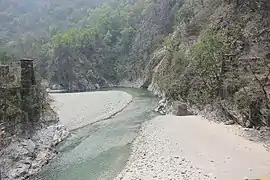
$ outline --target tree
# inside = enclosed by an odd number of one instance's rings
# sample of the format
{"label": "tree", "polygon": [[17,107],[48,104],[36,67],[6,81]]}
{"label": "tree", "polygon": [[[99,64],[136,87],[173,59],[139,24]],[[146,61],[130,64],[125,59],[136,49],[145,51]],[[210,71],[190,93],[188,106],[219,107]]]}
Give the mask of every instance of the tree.
{"label": "tree", "polygon": [[5,52],[1,53],[0,54],[0,64],[4,64],[5,65],[9,63],[12,59],[12,57],[8,56],[9,55]]}
{"label": "tree", "polygon": [[212,31],[207,31],[209,32],[205,32],[199,43],[195,45],[191,52],[191,56],[193,60],[192,65],[196,70],[197,76],[202,82],[202,87],[197,87],[205,91],[205,93],[210,95],[213,100],[215,96],[216,97],[220,97],[224,78],[223,75],[223,62],[224,58],[223,58],[227,48],[225,42],[216,33]]}

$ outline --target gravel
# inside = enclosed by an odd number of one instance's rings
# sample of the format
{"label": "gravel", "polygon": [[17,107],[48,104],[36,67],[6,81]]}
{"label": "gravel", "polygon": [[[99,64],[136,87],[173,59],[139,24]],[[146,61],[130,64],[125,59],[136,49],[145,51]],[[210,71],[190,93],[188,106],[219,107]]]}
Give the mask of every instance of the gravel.
{"label": "gravel", "polygon": [[54,100],[55,100],[53,104],[54,108],[58,113],[60,121],[68,130],[72,130],[77,129],[90,124],[97,122],[101,120],[106,119],[123,110],[132,100],[132,96],[126,92],[118,91],[99,91],[95,92],[70,93],[55,93],[51,94]]}
{"label": "gravel", "polygon": [[159,179],[168,180],[172,179],[179,180],[190,180],[203,179],[211,180],[216,179],[221,180],[230,179],[259,178],[270,176],[270,153],[266,151],[262,144],[249,141],[237,135],[232,131],[228,130],[228,126],[207,121],[199,116],[186,116],[182,117],[170,116],[162,116],[154,119],[144,124],[140,136],[134,141],[132,154],[125,168],[114,180],[144,180]]}

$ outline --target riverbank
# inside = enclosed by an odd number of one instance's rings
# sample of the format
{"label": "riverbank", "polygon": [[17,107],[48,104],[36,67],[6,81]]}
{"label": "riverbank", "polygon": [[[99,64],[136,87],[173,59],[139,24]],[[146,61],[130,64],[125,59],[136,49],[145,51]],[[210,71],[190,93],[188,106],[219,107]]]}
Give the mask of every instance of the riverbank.
{"label": "riverbank", "polygon": [[[44,114],[41,121],[44,123],[35,133],[31,139],[26,139],[15,136],[9,146],[0,151],[0,166],[4,180],[11,180],[15,179],[22,180],[31,178],[39,172],[43,166],[49,163],[55,157],[58,152],[54,148],[70,134],[66,129],[71,130],[77,129],[96,122],[109,118],[123,110],[132,100],[132,96],[130,94],[120,91],[101,91],[99,92],[67,93],[56,93],[50,94],[53,100],[51,106],[57,113],[50,111]],[[46,125],[46,122],[51,122],[51,125]]]}
{"label": "riverbank", "polygon": [[133,151],[125,169],[114,180],[157,179],[173,179],[177,180],[194,179],[205,179],[209,180],[216,179],[222,180],[229,179],[244,179],[245,177],[257,179],[270,176],[269,168],[270,166],[270,154],[263,146],[263,144],[249,141],[242,137],[236,135],[226,126],[205,120],[199,116],[184,116],[180,117],[172,116],[162,116],[154,119],[144,124],[140,135],[135,141],[133,145]]}
{"label": "riverbank", "polygon": [[[69,133],[63,125],[59,124],[58,119],[54,112],[49,109],[46,114],[42,118],[43,122],[30,139],[18,136],[14,136],[10,138],[10,144],[6,147],[0,150],[0,166],[3,180],[21,180],[30,179],[40,171],[42,167],[55,157],[57,153],[55,149],[55,146],[68,137]],[[44,122],[46,121],[50,121],[50,125]]]}
{"label": "riverbank", "polygon": [[109,118],[114,115],[122,111],[132,100],[132,96],[126,92],[118,91],[97,91],[95,92],[69,93],[50,94],[54,98],[53,106],[57,112],[59,116],[60,121],[68,130],[72,130],[77,129],[96,122]]}
{"label": "riverbank", "polygon": [[[71,131],[71,135],[63,142],[57,148],[59,152],[55,158],[47,165],[42,170],[36,178],[36,180],[76,180],[74,179],[87,180],[91,179],[112,180],[124,168],[131,152],[130,145],[139,134],[141,125],[144,122],[156,117],[156,113],[152,111],[160,99],[143,89],[119,88],[111,91],[116,91],[125,96],[126,92],[132,95],[133,99],[120,113],[108,119],[99,121]],[[105,94],[105,98],[114,98],[118,101],[122,100],[118,97],[108,97],[108,95],[119,95],[119,93],[102,92],[97,93],[101,95]],[[94,108],[100,107],[102,105],[94,106],[94,101],[90,102],[88,98],[81,98],[82,102],[77,104],[79,106],[83,105],[87,100]],[[67,106],[72,106],[72,101],[67,101],[63,102]],[[92,111],[84,111],[85,116],[91,116]],[[92,96],[90,92],[87,97]],[[66,112],[72,114],[74,111]],[[71,92],[70,96],[75,96]],[[81,93],[80,95],[85,96]]]}

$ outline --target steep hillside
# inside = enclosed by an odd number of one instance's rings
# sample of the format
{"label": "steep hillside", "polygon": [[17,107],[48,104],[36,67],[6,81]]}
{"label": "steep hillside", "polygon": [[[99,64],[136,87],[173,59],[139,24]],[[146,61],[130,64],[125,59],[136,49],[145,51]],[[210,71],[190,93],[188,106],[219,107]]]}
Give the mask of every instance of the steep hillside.
{"label": "steep hillside", "polygon": [[185,3],[179,11],[180,20],[175,27],[175,31],[166,38],[163,50],[156,50],[158,56],[152,59],[152,61],[158,61],[159,65],[155,69],[152,85],[149,87],[159,87],[165,96],[187,102],[189,105],[195,105],[199,110],[204,108],[207,105],[214,105],[214,109],[219,109],[218,115],[224,117],[224,120],[232,119],[238,123],[250,127],[260,125],[269,125],[269,65],[270,61],[269,53],[270,43],[269,39],[270,31],[270,14],[268,1],[239,1],[235,2],[231,1],[208,0],[201,3]]}
{"label": "steep hillside", "polygon": [[60,30],[67,29],[74,26],[79,24],[83,25],[83,19],[86,15],[90,7],[94,7],[103,2],[96,0],[78,0],[74,2],[70,0],[66,1],[60,0],[53,1],[49,0],[23,0],[19,1],[13,0],[0,0],[0,19],[1,23],[0,30],[0,39],[1,43],[10,41],[20,37],[23,34],[27,34],[36,37],[42,36],[47,37],[54,31]]}
{"label": "steep hillside", "polygon": [[[82,90],[93,89],[105,86],[121,85],[147,88],[159,95],[175,100],[183,101],[199,110],[203,110],[206,106],[219,110],[217,115],[224,117],[224,120],[232,119],[239,124],[251,127],[256,126],[267,125],[269,121],[269,112],[270,38],[270,2],[266,0],[145,0],[130,1],[120,0],[105,3],[92,10],[83,18],[84,26],[78,26],[63,32],[51,34],[51,39],[38,41],[33,46],[22,45],[26,50],[23,54],[36,57],[39,61],[37,68],[44,78],[49,79],[50,85],[57,84],[71,90]],[[16,50],[12,52],[18,52],[17,48],[8,48]],[[9,43],[6,47],[12,47]]]}
{"label": "steep hillside", "polygon": [[162,46],[163,38],[173,31],[173,25],[175,21],[174,15],[181,4],[179,1],[166,1],[168,2],[158,1],[154,2],[150,1],[144,1],[140,0],[135,3],[117,2],[110,4],[106,3],[94,10],[89,16],[88,27],[84,28],[74,28],[62,33],[55,35],[47,45],[50,53],[46,53],[46,56],[53,61],[45,61],[41,65],[49,70],[45,71],[44,76],[56,83],[60,84],[69,89],[74,90],[78,89],[82,90],[92,88],[96,83],[100,86],[107,86],[113,84],[117,84],[124,80],[131,81],[136,81],[144,74],[144,70],[154,50]]}

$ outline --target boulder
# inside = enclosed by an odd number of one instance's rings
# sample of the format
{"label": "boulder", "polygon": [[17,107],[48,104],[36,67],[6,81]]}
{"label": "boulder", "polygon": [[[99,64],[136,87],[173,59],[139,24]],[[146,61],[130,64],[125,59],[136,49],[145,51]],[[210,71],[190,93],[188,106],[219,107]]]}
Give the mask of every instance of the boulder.
{"label": "boulder", "polygon": [[62,86],[57,84],[53,84],[51,87],[52,90],[58,90],[62,89]]}
{"label": "boulder", "polygon": [[232,125],[236,123],[232,120],[229,120],[224,123],[226,125]]}
{"label": "boulder", "polygon": [[28,154],[26,154],[30,157],[33,157],[35,152],[36,144],[31,140],[26,140],[22,142],[21,145],[23,147],[27,150]]}
{"label": "boulder", "polygon": [[161,99],[158,103],[160,105],[164,105],[165,104],[167,100],[165,98]]}
{"label": "boulder", "polygon": [[8,177],[15,179],[17,179],[21,178],[21,179],[28,173],[30,166],[30,164],[27,164],[19,163],[15,168],[10,171],[9,170]]}
{"label": "boulder", "polygon": [[245,123],[245,127],[248,128],[253,128],[252,124],[250,120],[247,120]]}
{"label": "boulder", "polygon": [[57,126],[55,131],[54,133],[53,140],[53,144],[54,146],[58,144],[64,139],[69,136],[69,132],[66,130],[64,126],[60,125],[58,126]]}
{"label": "boulder", "polygon": [[186,104],[178,101],[176,101],[172,103],[172,114],[178,116],[184,116],[191,115],[191,114],[188,110],[188,108]]}
{"label": "boulder", "polygon": [[95,86],[96,89],[100,89],[100,85],[96,83]]}
{"label": "boulder", "polygon": [[166,113],[166,110],[168,102],[168,101],[164,98],[160,100],[157,107],[156,107],[154,111],[159,113],[163,115],[167,114]]}
{"label": "boulder", "polygon": [[31,173],[29,174],[33,174],[37,172],[54,157],[55,154],[54,153],[52,149],[44,149],[39,152],[38,153],[36,158],[32,163],[31,168],[29,172]]}

